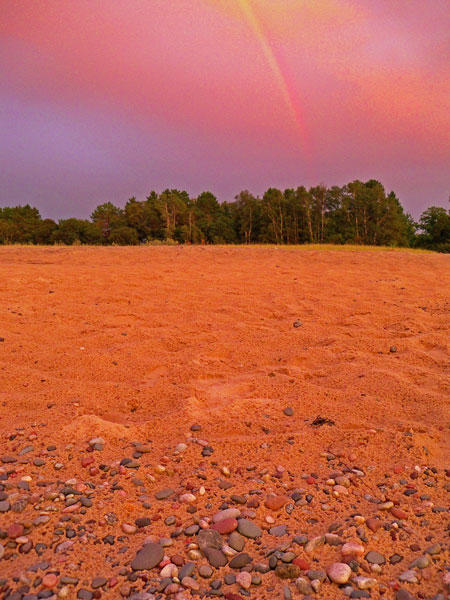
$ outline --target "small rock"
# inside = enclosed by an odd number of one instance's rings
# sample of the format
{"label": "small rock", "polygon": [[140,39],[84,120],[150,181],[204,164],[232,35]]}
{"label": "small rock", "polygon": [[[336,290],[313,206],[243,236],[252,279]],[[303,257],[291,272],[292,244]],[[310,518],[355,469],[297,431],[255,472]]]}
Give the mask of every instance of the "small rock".
{"label": "small rock", "polygon": [[300,577],[296,579],[295,584],[297,588],[297,589],[300,593],[305,595],[312,594],[313,590],[311,586],[309,581],[305,578],[304,577]]}
{"label": "small rock", "polygon": [[220,549],[223,544],[223,538],[218,532],[213,529],[201,529],[197,536],[197,543],[199,547],[204,553],[206,549],[214,548],[215,549]]}
{"label": "small rock", "polygon": [[184,587],[197,591],[200,589],[200,584],[192,578],[187,576],[186,576],[182,578],[181,583]]}
{"label": "small rock", "polygon": [[217,568],[225,566],[228,562],[226,557],[219,549],[213,548],[207,548],[203,551],[208,561],[213,567]]}
{"label": "small rock", "polygon": [[383,565],[386,563],[386,559],[383,555],[379,553],[374,551],[371,551],[367,553],[365,557],[366,561],[370,563],[370,564]]}
{"label": "small rock", "polygon": [[427,555],[426,557],[425,555],[418,558],[411,562],[409,566],[410,569],[416,568],[423,569],[429,566],[430,562],[430,560]]}
{"label": "small rock", "polygon": [[275,574],[281,579],[297,579],[301,573],[301,569],[295,564],[291,563],[292,564],[282,564],[276,567]]}
{"label": "small rock", "polygon": [[47,574],[43,577],[42,582],[42,584],[45,588],[50,589],[56,586],[58,582],[58,578],[55,574],[51,573],[52,574]]}
{"label": "small rock", "polygon": [[246,571],[240,571],[236,576],[236,581],[241,587],[245,589],[249,589],[251,585],[252,581],[252,577],[250,573]]}
{"label": "small rock", "polygon": [[325,542],[325,536],[317,536],[306,543],[305,548],[305,552],[309,554],[313,552],[318,547],[324,544]]}
{"label": "small rock", "polygon": [[340,584],[345,584],[349,579],[352,572],[350,566],[344,563],[334,563],[328,567],[327,572],[328,577],[334,582]]}
{"label": "small rock", "polygon": [[248,553],[244,553],[236,556],[230,561],[229,566],[231,568],[235,569],[239,569],[243,567],[252,562],[252,559]]}
{"label": "small rock", "polygon": [[245,537],[254,539],[260,537],[262,534],[261,528],[253,522],[247,519],[240,519],[238,522],[238,532],[245,536]]}
{"label": "small rock", "polygon": [[159,544],[152,543],[145,545],[142,549],[138,551],[135,557],[131,563],[131,567],[134,571],[141,570],[149,570],[157,566],[162,560],[164,556],[163,547]]}
{"label": "small rock", "polygon": [[285,496],[268,496],[264,504],[264,506],[270,510],[275,511],[277,511],[284,507],[287,502],[288,502],[289,498]]}

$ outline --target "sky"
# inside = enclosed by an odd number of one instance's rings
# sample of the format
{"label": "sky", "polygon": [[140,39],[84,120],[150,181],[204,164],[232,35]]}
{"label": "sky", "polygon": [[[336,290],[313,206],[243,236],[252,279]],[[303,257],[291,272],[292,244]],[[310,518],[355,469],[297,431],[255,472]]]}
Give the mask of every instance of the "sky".
{"label": "sky", "polygon": [[302,185],[342,185],[354,179],[377,179],[396,192],[405,208],[416,217],[430,205],[448,206],[450,187],[450,10],[447,0],[162,0],[1,0],[0,9],[0,207],[29,203],[38,207],[45,218],[87,217],[98,204],[110,201],[122,207],[131,195],[143,200],[153,189],[184,188],[193,196],[209,189],[222,201],[230,201],[244,188],[261,195],[269,187],[287,188]]}

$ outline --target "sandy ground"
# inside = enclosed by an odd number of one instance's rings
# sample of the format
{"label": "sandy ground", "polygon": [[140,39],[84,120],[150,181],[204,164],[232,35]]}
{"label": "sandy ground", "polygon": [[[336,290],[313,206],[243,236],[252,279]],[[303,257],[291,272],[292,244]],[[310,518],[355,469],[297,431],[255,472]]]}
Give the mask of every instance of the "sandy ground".
{"label": "sandy ground", "polygon": [[[264,528],[258,541],[247,540],[245,549],[256,562],[268,562],[267,552],[277,548],[308,560],[311,568],[326,570],[333,562],[342,562],[341,544],[351,539],[385,556],[387,564],[377,568],[362,557],[353,573],[377,579],[370,596],[406,599],[397,589],[418,598],[446,597],[445,572],[450,568],[448,530],[450,366],[450,257],[423,253],[222,247],[58,248],[2,247],[0,255],[0,434],[0,488],[3,502],[11,504],[0,515],[0,598],[23,588],[22,596],[49,589],[63,597],[126,597],[159,586],[158,570],[131,572],[130,561],[146,539],[169,538],[176,527],[185,528],[200,521],[203,528],[224,502]],[[248,590],[235,584],[218,589],[227,597],[276,598],[303,597],[293,579],[281,580],[273,569]],[[311,552],[292,542],[293,536],[320,537],[337,521],[341,545],[326,543]],[[180,599],[211,590],[210,584],[231,570],[225,566],[206,579],[193,574],[201,589],[190,592],[175,579],[170,584]],[[274,513],[263,506],[268,493],[291,495],[297,489],[302,498]],[[196,538],[181,534],[164,551],[168,558],[195,550]],[[66,482],[92,498],[92,507],[69,503],[61,490]],[[318,598],[345,598],[344,587],[325,580],[314,596]],[[416,580],[406,584],[398,579],[424,552],[430,563],[423,569],[413,569]],[[128,534],[120,528],[140,517],[150,517],[152,523]],[[69,520],[77,534],[73,546],[55,550],[65,540]],[[355,516],[380,518],[380,530],[373,532]],[[289,534],[278,538],[265,530],[286,523]],[[158,501],[153,495],[166,487],[175,491],[168,500]],[[133,443],[146,444],[148,451],[133,460]],[[333,420],[335,425],[311,426],[317,416]],[[409,515],[397,520],[386,501]],[[344,477],[346,491],[336,490],[336,477]],[[91,580],[102,575],[106,582],[94,590]],[[424,551],[438,542],[442,548],[433,556]],[[94,437],[103,438],[98,450],[88,446]],[[16,537],[7,533],[11,525],[23,526]],[[78,578],[77,584],[61,582],[63,575]],[[138,467],[117,463],[130,456]],[[188,507],[184,499],[186,491],[196,497]],[[391,565],[389,558],[397,552],[402,562]],[[32,523],[38,516],[51,517],[44,524]],[[252,507],[251,497],[260,497],[260,507]],[[112,545],[102,539],[110,533],[116,539]],[[246,505],[229,498],[233,494],[244,498]],[[213,454],[200,455],[207,442]],[[202,426],[199,432],[189,431],[194,423]],[[164,523],[173,514],[177,525]],[[188,446],[174,455],[178,443]],[[209,565],[202,556],[193,562]]]}

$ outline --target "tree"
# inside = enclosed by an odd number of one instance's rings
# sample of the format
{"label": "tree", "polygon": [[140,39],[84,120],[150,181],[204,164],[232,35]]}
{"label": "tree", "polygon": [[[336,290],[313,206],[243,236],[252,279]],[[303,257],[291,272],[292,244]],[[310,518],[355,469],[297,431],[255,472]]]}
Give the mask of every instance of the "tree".
{"label": "tree", "polygon": [[76,243],[95,245],[101,244],[103,239],[100,231],[96,226],[96,225],[88,221],[74,218],[68,218],[70,219],[60,220],[57,228],[53,232],[50,239],[50,243],[57,243],[69,245]]}
{"label": "tree", "polygon": [[1,243],[32,243],[34,232],[41,220],[40,214],[37,208],[32,207],[28,204],[22,206],[0,208],[0,221],[4,222],[0,228],[0,239],[5,240]]}
{"label": "tree", "polygon": [[264,212],[268,222],[267,241],[272,241],[278,244],[283,244],[285,240],[286,212],[286,203],[284,195],[279,189],[273,188],[269,188],[264,194],[262,203]]}
{"label": "tree", "polygon": [[139,242],[138,234],[136,229],[130,227],[124,226],[120,226],[112,229],[109,238],[109,243],[119,245],[137,245]]}
{"label": "tree", "polygon": [[124,224],[123,211],[119,208],[115,206],[110,202],[98,205],[91,215],[91,218],[93,222],[98,228],[102,235],[104,243],[108,243],[111,231],[114,226],[119,227]]}
{"label": "tree", "polygon": [[34,230],[33,237],[33,242],[37,244],[47,245],[52,243],[52,234],[56,231],[58,227],[56,223],[51,219],[46,219],[39,222],[36,226]]}
{"label": "tree", "polygon": [[419,234],[417,240],[417,245],[431,249],[435,249],[441,252],[450,252],[450,212],[441,207],[432,206],[423,212],[419,221]]}
{"label": "tree", "polygon": [[239,236],[240,240],[247,244],[254,242],[257,238],[259,233],[260,201],[255,198],[247,189],[239,193],[235,198],[235,217],[237,226],[236,229]]}

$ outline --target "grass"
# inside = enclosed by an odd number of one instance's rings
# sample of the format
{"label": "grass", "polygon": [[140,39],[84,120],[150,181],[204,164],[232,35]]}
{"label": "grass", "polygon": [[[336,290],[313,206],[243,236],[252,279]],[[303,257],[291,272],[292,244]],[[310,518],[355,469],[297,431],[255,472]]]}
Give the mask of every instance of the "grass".
{"label": "grass", "polygon": [[[209,248],[256,248],[286,250],[344,251],[351,252],[365,251],[372,252],[405,252],[425,254],[436,254],[435,251],[419,248],[380,246],[348,244],[306,244],[290,245],[268,244],[218,244],[203,246],[197,245],[198,247]],[[53,248],[57,249],[86,248],[126,248],[163,247],[181,247],[180,245],[172,243],[167,244],[163,243],[155,244],[143,244],[135,246],[122,246],[114,245],[110,246],[96,245],[85,245],[75,244],[71,246],[62,244],[49,245],[33,244],[18,244],[1,244],[0,248]],[[196,248],[196,245],[191,246]]]}
{"label": "grass", "polygon": [[361,245],[351,244],[310,244],[288,245],[266,244],[253,244],[245,245],[219,245],[217,246],[229,248],[231,247],[248,248],[256,247],[261,248],[267,248],[285,250],[315,250],[324,251],[328,250],[335,251],[351,251],[390,252],[408,252],[426,254],[435,254],[435,251],[419,248],[396,247],[384,246]]}

